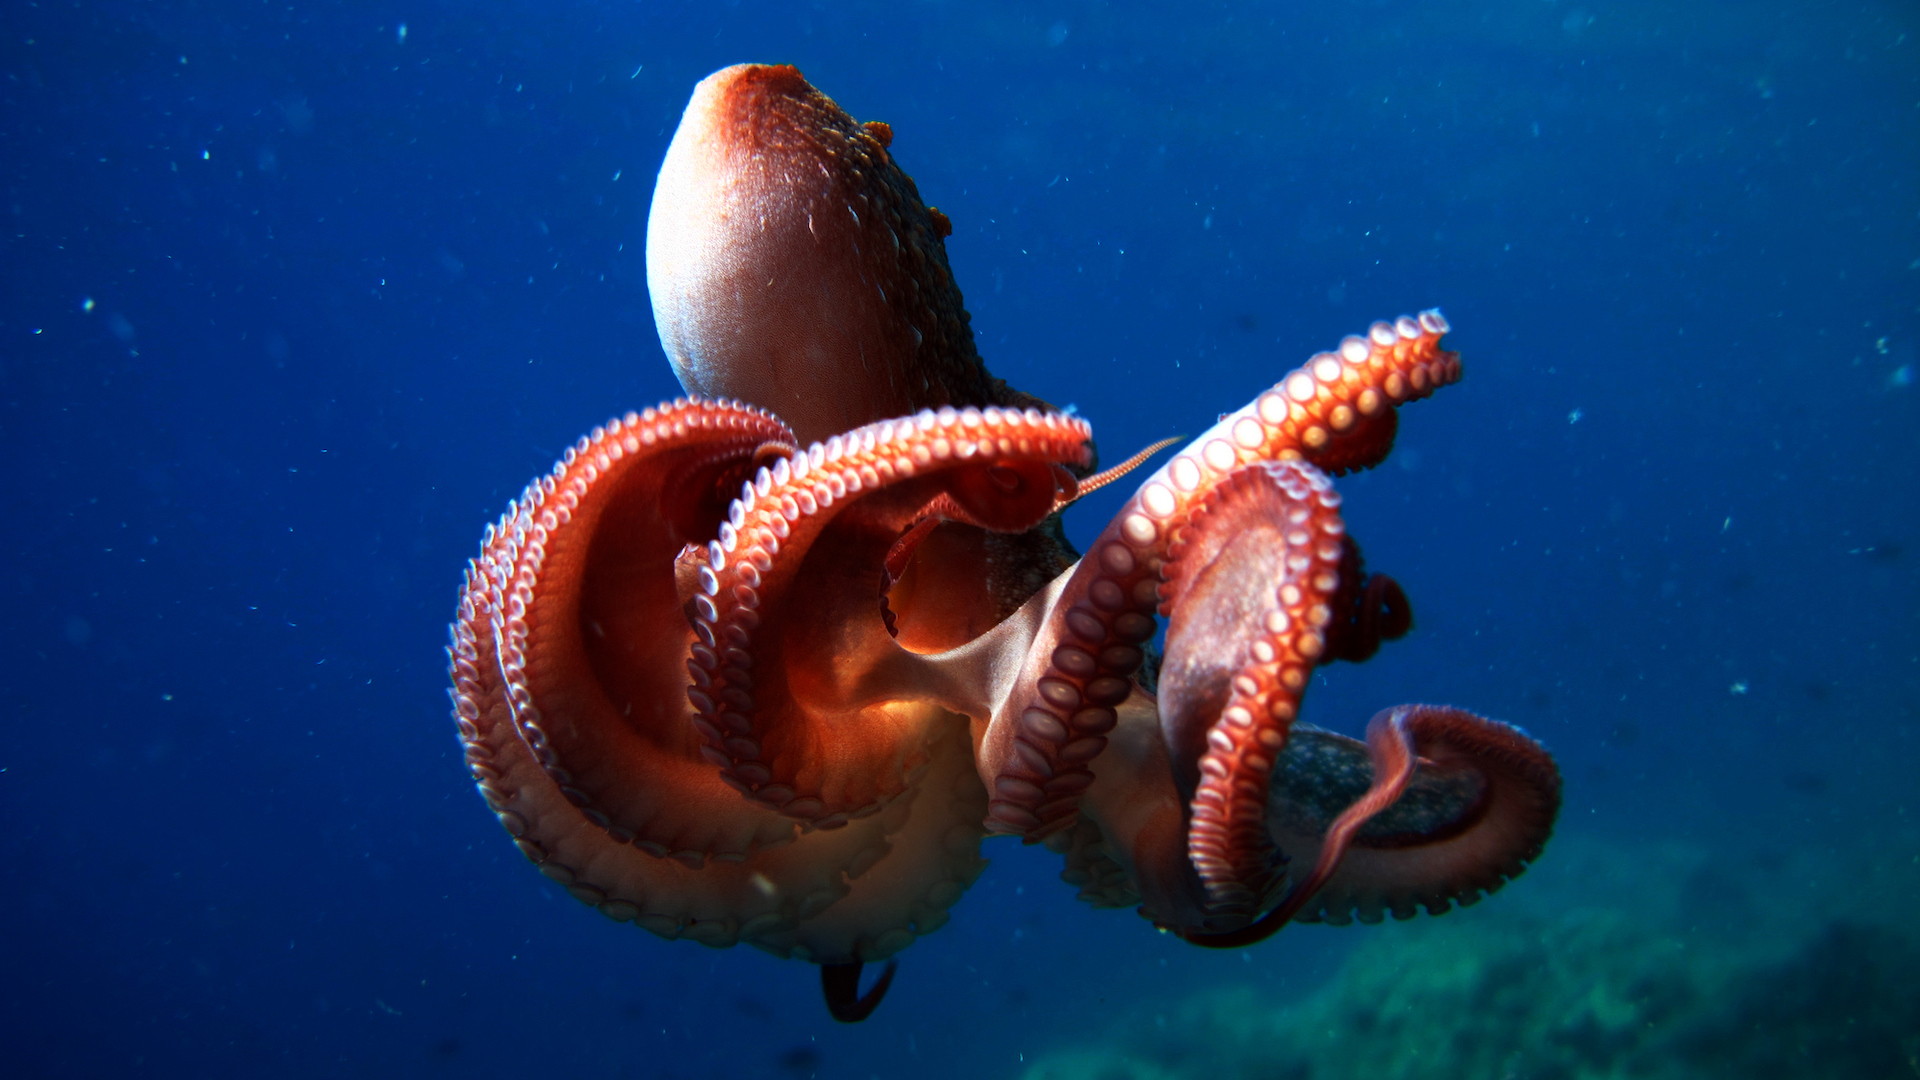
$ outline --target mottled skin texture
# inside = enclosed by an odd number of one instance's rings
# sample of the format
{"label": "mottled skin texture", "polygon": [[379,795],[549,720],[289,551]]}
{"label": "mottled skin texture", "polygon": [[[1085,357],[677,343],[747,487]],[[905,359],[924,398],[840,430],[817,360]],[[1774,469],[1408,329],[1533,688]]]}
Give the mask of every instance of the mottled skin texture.
{"label": "mottled skin texture", "polygon": [[[886,958],[937,926],[982,868],[979,841],[991,831],[1044,842],[1067,857],[1066,877],[1095,905],[1138,904],[1144,916],[1203,945],[1249,944],[1293,917],[1337,922],[1470,903],[1520,872],[1544,845],[1558,806],[1559,777],[1545,751],[1516,729],[1454,709],[1411,705],[1382,712],[1364,743],[1294,723],[1312,668],[1335,659],[1362,660],[1409,628],[1410,608],[1392,579],[1366,575],[1328,476],[1377,464],[1391,450],[1398,407],[1460,377],[1437,311],[1376,325],[1290,374],[1159,467],[1077,563],[1057,523],[1095,463],[1091,428],[993,380],[980,361],[944,248],[950,228],[893,160],[886,125],[856,123],[791,68],[737,66],[701,82],[663,165],[648,235],[649,280],[663,346],[692,396],[594,428],[489,531],[463,587],[450,650],[456,720],[476,784],[524,854],[577,898],[615,919],[721,948],[740,942],[823,964],[830,1011],[843,1021],[864,1018],[885,989],[858,997],[858,964]],[[1158,698],[1141,680],[1161,617],[1169,634]]]}
{"label": "mottled skin texture", "polygon": [[[859,124],[791,67],[744,65],[717,73],[697,85],[656,184],[647,242],[648,282],[662,345],[681,383],[691,395],[749,401],[783,418],[803,445],[873,422],[939,406],[1052,407],[990,375],[976,350],[969,318],[946,256],[947,218],[922,202],[916,186],[890,154],[891,130],[883,123]],[[935,542],[949,553],[946,565],[968,565],[981,576],[968,581],[952,573],[924,585],[928,612],[907,644],[924,651],[960,644],[998,622],[1074,560],[1055,524],[1011,537],[952,525]]]}

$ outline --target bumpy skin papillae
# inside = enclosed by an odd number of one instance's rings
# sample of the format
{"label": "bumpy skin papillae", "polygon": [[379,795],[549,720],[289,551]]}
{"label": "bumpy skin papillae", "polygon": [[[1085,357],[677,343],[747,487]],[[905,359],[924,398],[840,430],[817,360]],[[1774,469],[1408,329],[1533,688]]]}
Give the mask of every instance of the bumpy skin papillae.
{"label": "bumpy skin papillae", "polygon": [[[1383,414],[1460,377],[1459,357],[1438,347],[1448,325],[1434,311],[1373,325],[1366,337],[1348,337],[1336,352],[1318,354],[1248,405],[1228,415],[1149,477],[1089,549],[1049,613],[1013,693],[996,709],[980,750],[980,769],[991,796],[988,829],[1038,840],[1071,824],[1079,796],[1091,780],[1087,766],[1104,748],[1118,706],[1132,690],[1131,677],[1142,662],[1141,645],[1154,636],[1164,571],[1172,545],[1197,506],[1236,469],[1262,462],[1326,459],[1351,469],[1375,462],[1391,447]],[[1287,613],[1296,622],[1307,616],[1311,605]]]}
{"label": "bumpy skin papillae", "polygon": [[893,136],[886,124],[859,124],[790,66],[740,65],[718,71],[698,84],[672,141],[656,185],[647,241],[648,282],[661,342],[689,393],[751,401],[783,417],[807,443],[868,423],[941,405],[1026,407],[1041,404],[992,378],[981,363],[943,242],[952,225],[921,201],[917,188],[887,150]]}
{"label": "bumpy skin papillae", "polygon": [[1090,432],[1084,421],[1056,414],[991,408],[984,410],[946,408],[858,429],[763,469],[742,487],[699,574],[688,694],[723,780],[789,817],[830,828],[874,811],[906,789],[905,774],[925,758],[928,739],[946,719],[931,667],[900,647],[887,632],[876,595],[885,555],[898,535],[930,515],[1009,532],[1030,528],[1050,514],[1058,493],[1053,465],[1086,462]]}
{"label": "bumpy skin papillae", "polygon": [[[782,417],[805,444],[886,419],[940,406],[1053,409],[991,376],[980,359],[944,246],[951,224],[925,203],[888,148],[893,134],[884,123],[858,123],[790,66],[739,65],[716,72],[697,85],[661,167],[648,228],[647,277],[661,342],[683,386],[692,394],[749,401]],[[1023,533],[992,533],[956,522],[943,525],[929,538],[891,597],[901,644],[918,652],[949,650],[985,632],[1071,564],[1075,556],[1055,524]]]}

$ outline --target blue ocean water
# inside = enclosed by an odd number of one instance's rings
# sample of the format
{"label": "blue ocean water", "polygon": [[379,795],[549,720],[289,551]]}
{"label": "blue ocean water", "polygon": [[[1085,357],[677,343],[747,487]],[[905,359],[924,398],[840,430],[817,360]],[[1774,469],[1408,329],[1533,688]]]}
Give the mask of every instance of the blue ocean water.
{"label": "blue ocean water", "polygon": [[[1414,600],[1416,631],[1367,664],[1317,676],[1305,718],[1350,734],[1386,704],[1445,700],[1524,725],[1556,753],[1567,781],[1559,834],[1537,869],[1473,911],[1434,921],[1496,932],[1588,908],[1678,942],[1760,939],[1835,917],[1899,921],[1920,855],[1911,760],[1920,749],[1920,482],[1920,13],[1908,3],[1532,0],[1291,4],[79,3],[12,4],[0,32],[0,452],[7,463],[0,778],[0,1057],[9,1076],[509,1076],[544,1070],[640,1077],[1068,1076],[1186,1074],[1205,1048],[1182,1039],[1219,999],[1312,1009],[1388,954],[1425,955],[1419,927],[1293,927],[1252,951],[1206,952],[1074,899],[1054,856],[1004,840],[947,927],[908,948],[889,1000],[859,1027],[827,1019],[814,966],[658,939],[599,917],[527,867],[471,790],[446,711],[443,643],[462,566],[503,504],[589,426],[679,393],[653,332],[642,257],[652,180],[693,83],[730,62],[791,62],[860,119],[889,121],[896,158],[956,226],[947,248],[993,373],[1090,419],[1109,461],[1165,435],[1197,433],[1316,351],[1380,318],[1441,305],[1467,378],[1405,412],[1393,459],[1342,484],[1350,527]],[[1920,1015],[1910,983],[1887,1023],[1842,1011],[1813,1021],[1870,1053],[1781,1058],[1779,1075],[1842,1075],[1868,1061],[1920,1061]],[[1074,509],[1068,528],[1084,544],[1125,496],[1119,484]],[[1284,1055],[1253,1021],[1242,1073]],[[1485,1018],[1476,1001],[1442,999],[1435,1027]]]}

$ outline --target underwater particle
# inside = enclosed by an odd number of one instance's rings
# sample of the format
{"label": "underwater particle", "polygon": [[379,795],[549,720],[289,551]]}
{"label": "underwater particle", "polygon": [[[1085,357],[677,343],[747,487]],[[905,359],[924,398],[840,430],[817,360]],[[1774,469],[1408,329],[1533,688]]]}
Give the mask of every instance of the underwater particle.
{"label": "underwater particle", "polygon": [[1568,413],[1568,422],[1570,425],[1578,423],[1583,417],[1583,410],[1576,407]]}
{"label": "underwater particle", "polygon": [[1744,695],[1748,693],[1749,685],[1745,680],[1739,680],[1732,683],[1729,687],[1729,693],[1735,695]]}

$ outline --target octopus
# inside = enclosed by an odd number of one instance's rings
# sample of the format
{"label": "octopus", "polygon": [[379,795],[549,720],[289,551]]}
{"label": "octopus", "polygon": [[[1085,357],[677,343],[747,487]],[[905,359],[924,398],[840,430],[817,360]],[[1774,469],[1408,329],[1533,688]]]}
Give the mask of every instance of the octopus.
{"label": "octopus", "polygon": [[[1150,472],[1082,556],[1066,541],[1059,515],[1086,491],[1137,472],[1156,447],[1099,473],[1090,425],[992,377],[981,360],[945,249],[952,227],[893,159],[888,125],[856,122],[791,67],[738,65],[699,83],[665,157],[651,207],[646,256],[658,336],[687,396],[592,427],[487,530],[465,574],[449,643],[454,721],[477,790],[526,859],[580,902],[664,938],[722,948],[741,943],[820,966],[828,1011],[843,1022],[870,1015],[895,976],[895,954],[941,926],[984,867],[983,840],[1008,835],[1060,854],[1064,880],[1095,908],[1127,908],[1197,946],[1247,947],[1292,921],[1375,922],[1474,903],[1521,873],[1544,849],[1560,803],[1553,759],[1521,729],[1450,706],[1399,705],[1377,713],[1360,741],[1301,721],[1302,695],[1317,666],[1364,660],[1411,628],[1411,605],[1393,578],[1367,571],[1331,478],[1379,464],[1393,448],[1399,408],[1461,378],[1438,310],[1377,323],[1291,371]],[[862,965],[886,960],[886,970],[861,994]]]}

